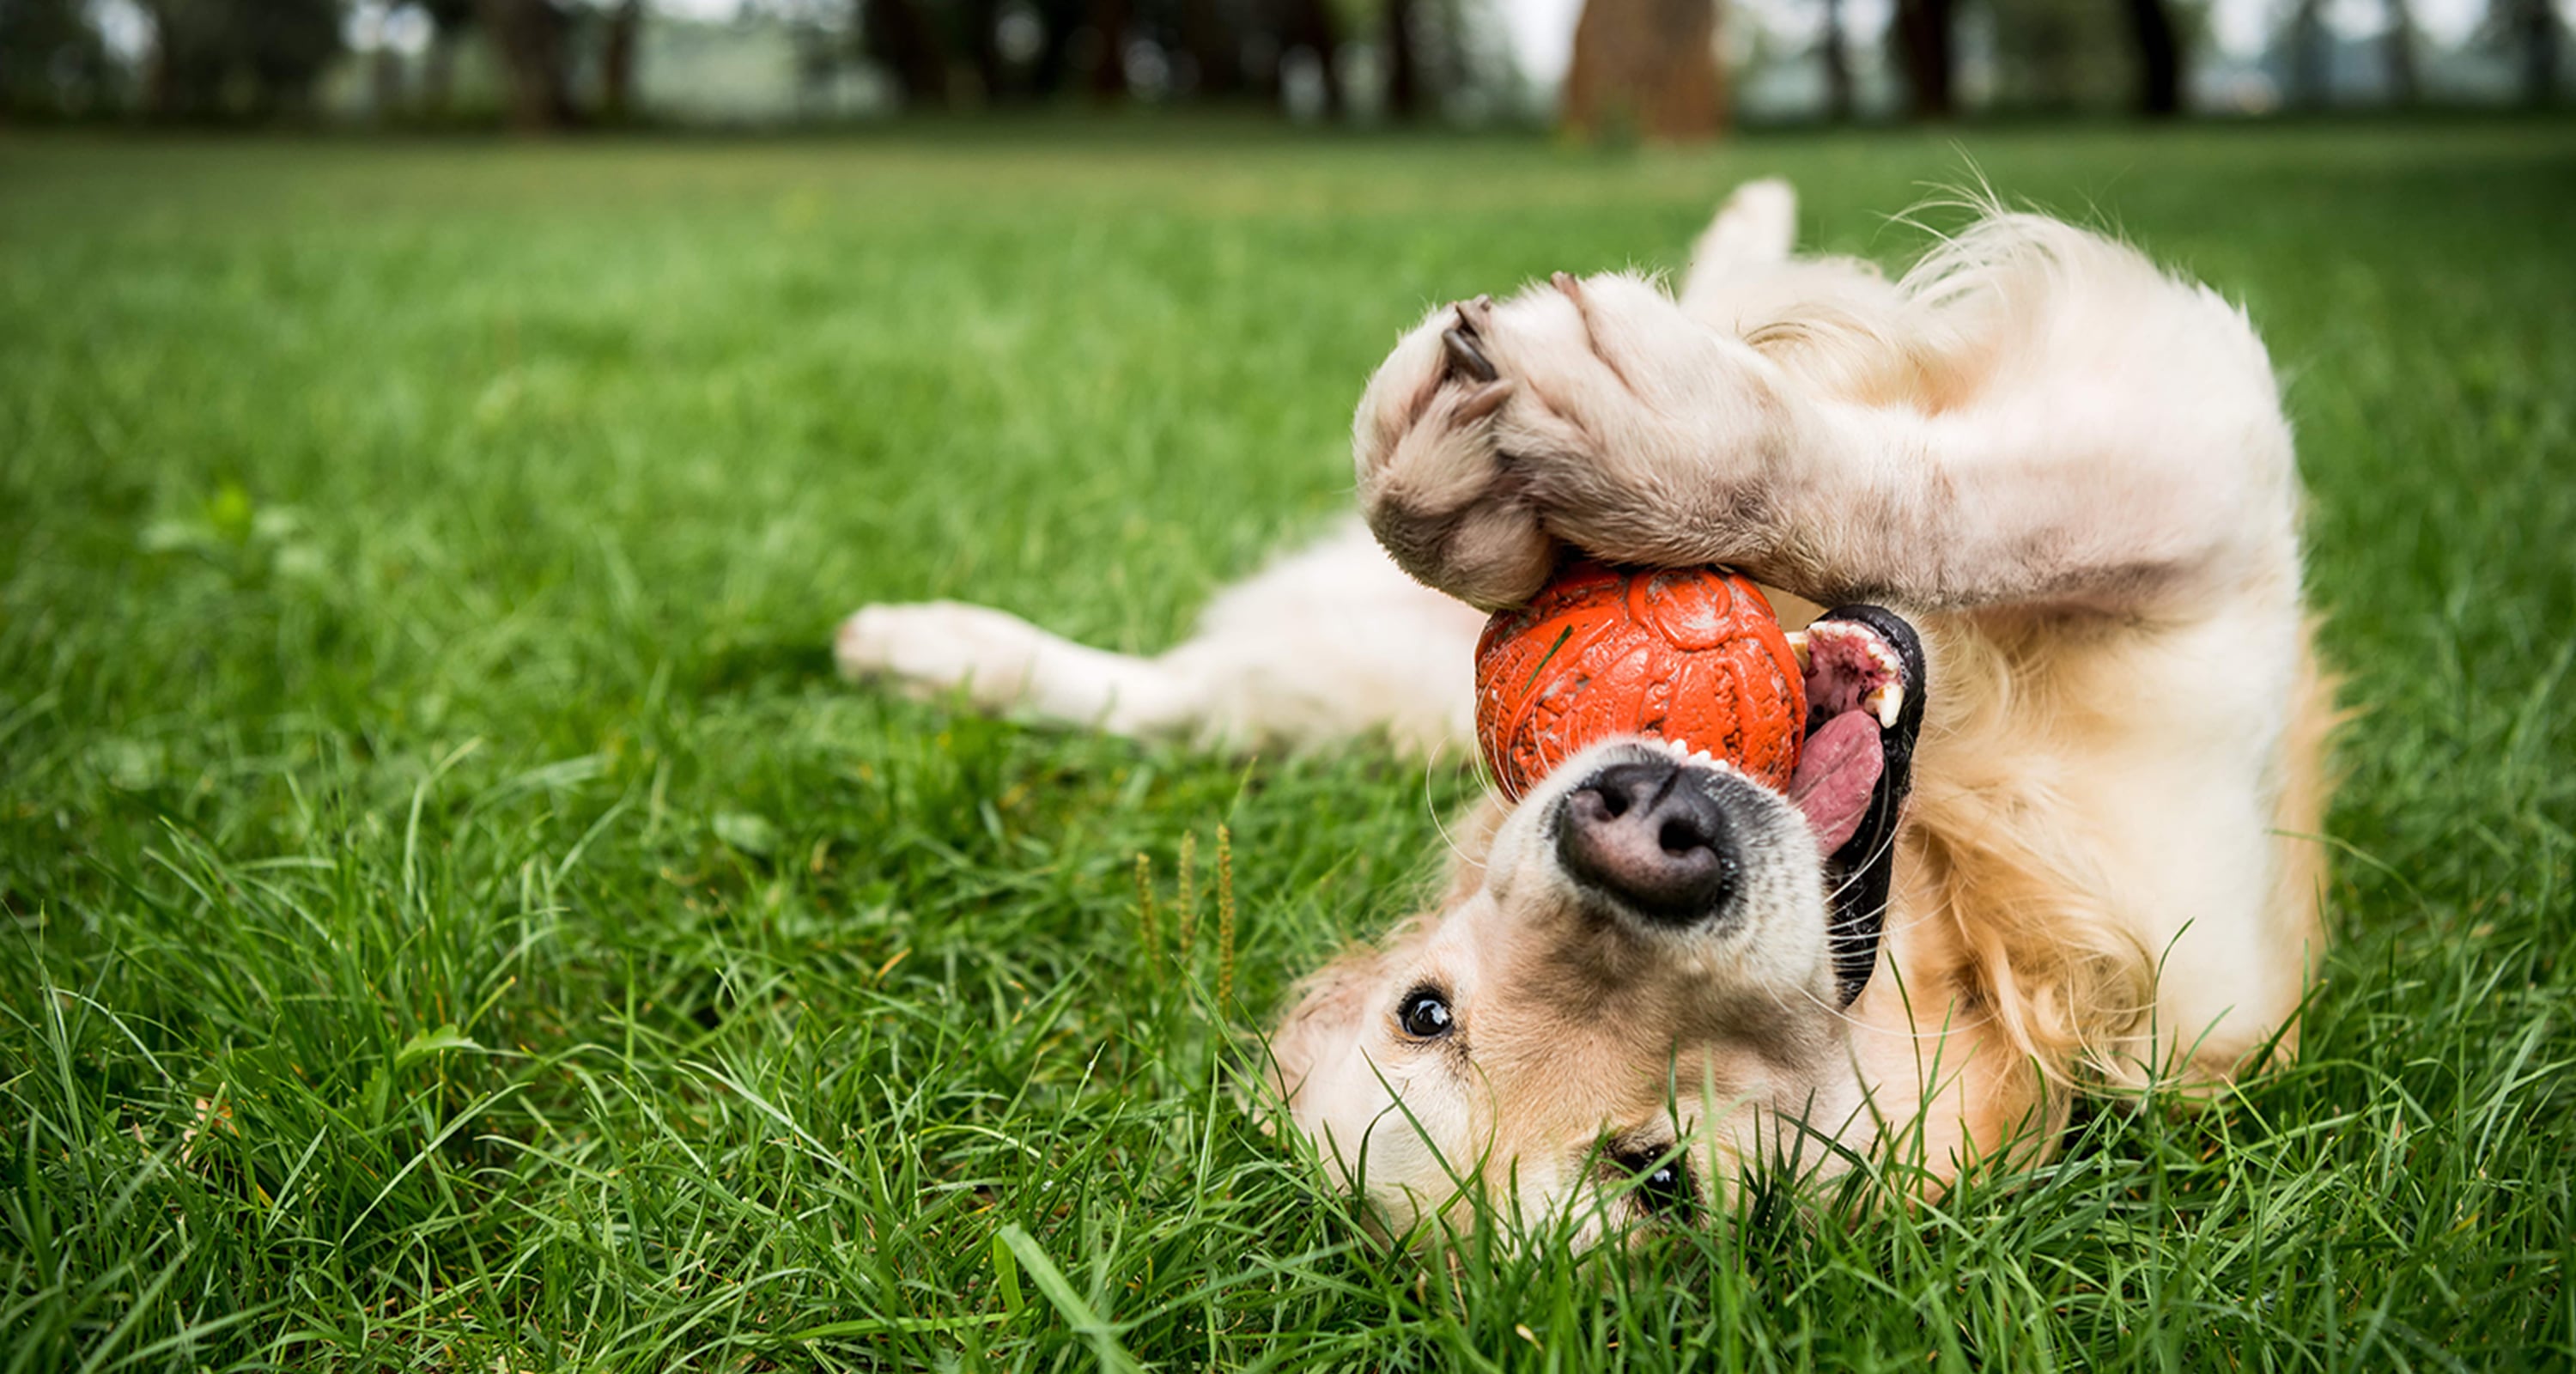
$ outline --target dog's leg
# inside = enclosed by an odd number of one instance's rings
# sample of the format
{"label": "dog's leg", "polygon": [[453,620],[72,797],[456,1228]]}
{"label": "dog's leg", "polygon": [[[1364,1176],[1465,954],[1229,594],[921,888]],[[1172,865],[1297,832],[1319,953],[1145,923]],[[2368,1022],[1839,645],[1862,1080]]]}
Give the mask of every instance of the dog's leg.
{"label": "dog's leg", "polygon": [[1708,313],[1729,288],[1746,278],[1761,276],[1789,261],[1796,238],[1796,194],[1785,180],[1766,179],[1741,184],[1729,197],[1695,245],[1680,296],[1684,308],[1697,316]]}
{"label": "dog's leg", "polygon": [[1472,726],[1471,658],[1482,620],[1474,611],[1405,577],[1354,521],[1225,591],[1209,606],[1195,636],[1156,658],[1126,656],[1075,644],[999,610],[950,602],[865,607],[842,623],[835,654],[846,677],[889,681],[918,696],[939,696],[962,689],[981,710],[1021,710],[1045,721],[1135,736],[1169,736],[1230,748],[1313,744],[1381,730],[1408,752],[1428,753],[1464,743]]}
{"label": "dog's leg", "polygon": [[1154,660],[1116,654],[1073,643],[1000,610],[952,602],[868,606],[847,618],[837,630],[834,655],[844,677],[887,681],[920,698],[937,697],[962,690],[978,708],[994,711],[1021,709],[1051,723],[1100,728],[1125,735],[1150,736],[1184,728],[1191,723],[1194,703],[1189,683]]}
{"label": "dog's leg", "polygon": [[1635,277],[1559,278],[1507,302],[1441,312],[1401,344],[1371,385],[1356,430],[1362,507],[1391,552],[1414,574],[1480,604],[1511,604],[1535,590],[1562,542],[1611,559],[1659,565],[1729,563],[1816,601],[1879,600],[1933,610],[2028,602],[2126,613],[2179,603],[2252,572],[2249,562],[2285,545],[2293,506],[2289,438],[2263,351],[2240,316],[2208,292],[2171,282],[2131,251],[2053,221],[2007,216],[1964,236],[1878,319],[1813,321],[1903,354],[1910,382],[1891,399],[1826,383],[1708,324]]}

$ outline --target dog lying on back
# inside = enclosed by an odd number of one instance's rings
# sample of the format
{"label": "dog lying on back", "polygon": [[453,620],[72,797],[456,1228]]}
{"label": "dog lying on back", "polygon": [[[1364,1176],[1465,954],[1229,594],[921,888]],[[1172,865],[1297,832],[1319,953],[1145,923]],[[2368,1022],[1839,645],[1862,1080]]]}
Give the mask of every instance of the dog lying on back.
{"label": "dog lying on back", "polygon": [[1779,182],[1740,187],[1702,237],[1677,297],[1634,275],[1560,276],[1508,299],[1441,307],[1396,346],[1359,403],[1354,453],[1364,519],[1220,596],[1195,639],[1151,661],[1078,647],[997,611],[945,603],[864,608],[839,631],[844,671],[1130,734],[1182,734],[1233,746],[1383,732],[1417,750],[1471,739],[1470,663],[1481,611],[1524,602],[1571,552],[1646,566],[1733,565],[1763,582],[1787,626],[1814,623],[1811,729],[1865,704],[1876,785],[1864,816],[1832,830],[1768,785],[1644,740],[1610,740],[1563,763],[1516,805],[1483,804],[1434,906],[1309,978],[1272,1037],[1276,1082],[1297,1124],[1398,1230],[1435,1215],[1461,1226],[1463,1191],[1532,1218],[1580,1210],[1588,1231],[1687,1209],[1754,1166],[1790,1157],[1826,1167],[1889,1147],[1936,1178],[2051,1141],[2075,1091],[2223,1084],[2284,1049],[2318,949],[2324,742],[2334,713],[2302,608],[2293,450],[2266,354],[2240,311],[2117,244],[2042,216],[1993,213],[1893,282],[1857,261],[1793,258],[1794,198]]}

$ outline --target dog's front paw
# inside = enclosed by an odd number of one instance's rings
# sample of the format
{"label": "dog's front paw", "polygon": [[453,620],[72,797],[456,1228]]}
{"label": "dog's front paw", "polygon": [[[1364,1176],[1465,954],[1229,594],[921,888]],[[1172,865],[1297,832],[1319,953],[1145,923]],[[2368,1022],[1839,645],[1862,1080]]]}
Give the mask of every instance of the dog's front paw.
{"label": "dog's front paw", "polygon": [[1403,339],[1370,382],[1355,420],[1354,453],[1363,512],[1376,536],[1396,562],[1415,577],[1472,604],[1490,609],[1524,602],[1539,589],[1557,560],[1558,544],[1528,496],[1518,455],[1504,449],[1500,414],[1523,384],[1500,374],[1489,351],[1498,308],[1482,297],[1438,311]]}
{"label": "dog's front paw", "polygon": [[1775,408],[1765,402],[1764,367],[1750,349],[1695,322],[1650,282],[1620,274],[1581,280],[1562,275],[1501,305],[1482,299],[1437,311],[1401,343],[1369,385],[1355,428],[1355,458],[1364,512],[1392,556],[1413,575],[1473,603],[1491,608],[1526,601],[1552,571],[1564,543],[1617,562],[1681,565],[1739,558],[1760,527],[1751,518]]}
{"label": "dog's front paw", "polygon": [[835,660],[843,676],[855,681],[882,681],[922,700],[939,697],[962,688],[979,709],[999,710],[1017,702],[1028,692],[1043,636],[1024,620],[989,608],[953,602],[867,605],[843,621],[835,635]]}

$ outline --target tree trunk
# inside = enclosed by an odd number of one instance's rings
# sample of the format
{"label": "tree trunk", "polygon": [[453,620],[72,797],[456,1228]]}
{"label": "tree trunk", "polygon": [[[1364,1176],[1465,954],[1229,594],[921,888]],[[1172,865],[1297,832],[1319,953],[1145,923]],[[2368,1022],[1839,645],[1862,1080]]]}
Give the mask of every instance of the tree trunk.
{"label": "tree trunk", "polygon": [[1182,44],[1198,68],[1197,94],[1204,98],[1221,100],[1242,94],[1246,83],[1240,43],[1236,29],[1220,14],[1215,0],[1184,0],[1181,9]]}
{"label": "tree trunk", "polygon": [[567,127],[576,117],[569,90],[565,16],[548,0],[481,0],[480,22],[491,41],[504,84],[509,123],[523,132],[538,132]]}
{"label": "tree trunk", "polygon": [[1843,19],[1843,0],[1823,0],[1823,30],[1819,45],[1823,68],[1827,117],[1834,122],[1846,122],[1853,118],[1856,107],[1854,83],[1845,38]]}
{"label": "tree trunk", "polygon": [[151,20],[151,43],[143,62],[142,105],[144,116],[157,121],[170,119],[179,112],[179,84],[171,38],[173,21],[166,4],[147,1],[143,8]]}
{"label": "tree trunk", "polygon": [[2127,0],[2135,50],[2139,64],[2138,111],[2151,118],[2171,118],[2181,113],[2183,90],[2183,53],[2167,0]]}
{"label": "tree trunk", "polygon": [[2551,0],[2515,0],[2511,24],[2522,58],[2522,96],[2527,104],[2539,106],[2551,103],[2556,95],[2560,34]]}
{"label": "tree trunk", "polygon": [[1339,118],[1344,104],[1334,63],[1340,44],[1339,26],[1328,0],[1286,0],[1280,43],[1282,57],[1300,47],[1310,49],[1319,60],[1323,86],[1324,113],[1327,119]]}
{"label": "tree trunk", "polygon": [[1423,97],[1419,55],[1413,31],[1416,9],[1414,0],[1386,0],[1384,12],[1387,61],[1386,109],[1393,119],[1410,122],[1421,113]]}
{"label": "tree trunk", "polygon": [[949,104],[946,52],[940,38],[916,0],[861,0],[865,10],[861,30],[865,50],[892,74],[907,109],[940,108]]}
{"label": "tree trunk", "polygon": [[1912,114],[1919,120],[1947,119],[1955,112],[1953,85],[1955,58],[1953,32],[1953,0],[1897,0],[1894,28],[1897,34],[1908,81]]}
{"label": "tree trunk", "polygon": [[2383,56],[2392,103],[2409,106],[2416,104],[2420,96],[2420,81],[2415,57],[2414,30],[2406,0],[2384,0],[2387,26],[2382,35]]}
{"label": "tree trunk", "polygon": [[1000,44],[1000,7],[996,0],[962,0],[958,11],[966,28],[966,58],[978,90],[966,93],[966,103],[988,105],[1001,99],[1010,83]]}
{"label": "tree trunk", "polygon": [[1121,100],[1128,92],[1125,63],[1125,47],[1131,22],[1130,0],[1091,0],[1090,25],[1100,38],[1099,55],[1090,75],[1090,91],[1096,100],[1106,103]]}
{"label": "tree trunk", "polygon": [[1654,140],[1689,141],[1713,139],[1725,130],[1725,91],[1716,48],[1718,17],[1716,0],[1586,0],[1575,34],[1563,99],[1563,119],[1569,128],[1590,137],[1624,128]]}
{"label": "tree trunk", "polygon": [[1086,8],[1082,0],[1036,0],[1042,30],[1039,50],[1027,76],[1027,87],[1033,98],[1047,100],[1062,93],[1070,81],[1075,53],[1073,39],[1083,24]]}
{"label": "tree trunk", "polygon": [[637,54],[643,13],[642,0],[622,0],[607,20],[602,52],[601,114],[607,122],[625,123],[635,115]]}
{"label": "tree trunk", "polygon": [[1245,19],[1234,35],[1240,57],[1243,90],[1248,100],[1268,107],[1275,111],[1284,109],[1281,61],[1285,55],[1282,37],[1285,22],[1282,0],[1252,0],[1244,7]]}
{"label": "tree trunk", "polygon": [[441,29],[434,34],[425,56],[419,85],[420,107],[423,113],[434,119],[444,119],[452,110],[456,48],[460,39],[445,29]]}
{"label": "tree trunk", "polygon": [[2331,97],[2328,37],[2323,21],[2323,0],[2297,0],[2288,34],[2292,98],[2299,106],[2312,109],[2325,107]]}

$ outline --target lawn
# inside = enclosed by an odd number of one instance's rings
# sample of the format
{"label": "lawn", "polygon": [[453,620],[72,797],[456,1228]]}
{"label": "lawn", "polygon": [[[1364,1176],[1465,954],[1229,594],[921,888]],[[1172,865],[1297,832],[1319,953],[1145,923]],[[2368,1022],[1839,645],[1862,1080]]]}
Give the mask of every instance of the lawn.
{"label": "lawn", "polygon": [[[1192,1366],[2371,1369],[2576,1363],[2576,236],[2576,124],[1761,137],[1712,153],[1595,154],[1503,141],[1289,141],[1244,132],[917,134],[849,142],[475,145],[0,140],[0,1368],[560,1369]],[[1671,265],[1724,187],[1775,171],[1803,184],[1811,244],[1902,262],[1922,240],[1890,215],[1975,168],[2002,193],[2114,228],[2246,304],[2284,372],[2311,490],[2312,578],[2349,696],[2328,963],[2297,1066],[2204,1113],[2089,1113],[2058,1162],[1907,1212],[1803,1221],[1781,1195],[1604,1264],[1541,1242],[1431,1270],[1382,1248],[1240,1096],[1252,1038],[1293,976],[1408,907],[1465,775],[1351,750],[1245,761],[1022,728],[840,685],[824,649],[837,616],[867,600],[967,596],[1130,650],[1169,645],[1210,591],[1347,502],[1347,416],[1370,366],[1423,305],[1566,267]],[[1236,949],[1218,947],[1219,827],[1229,834]],[[1194,850],[1195,939],[1177,951],[1183,847]],[[1151,940],[1135,899],[1140,852],[1159,892]]]}

